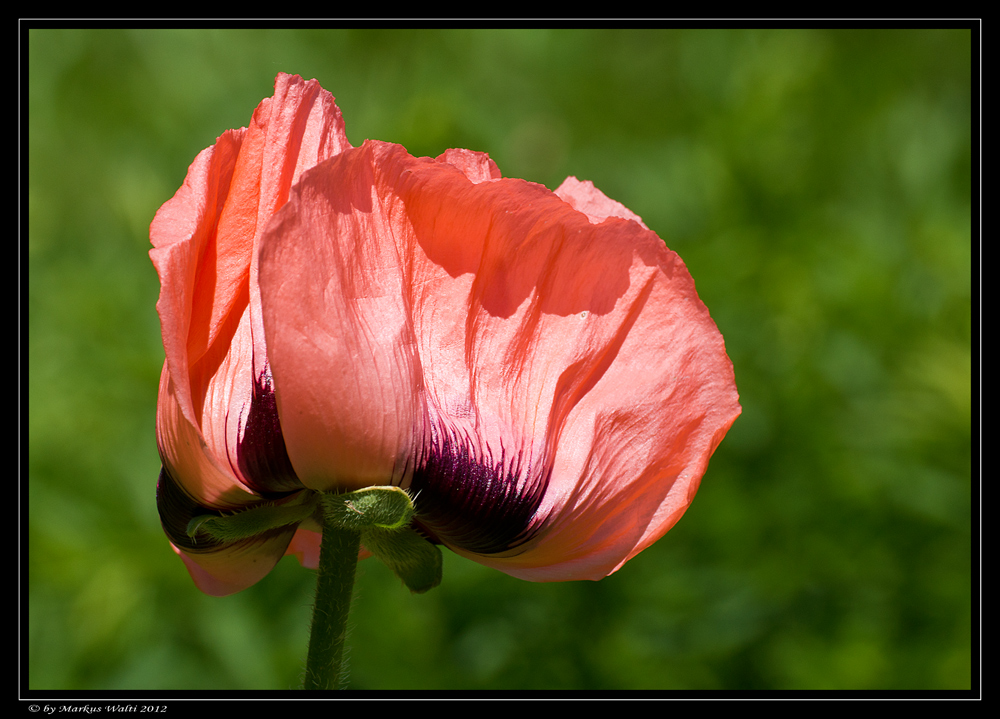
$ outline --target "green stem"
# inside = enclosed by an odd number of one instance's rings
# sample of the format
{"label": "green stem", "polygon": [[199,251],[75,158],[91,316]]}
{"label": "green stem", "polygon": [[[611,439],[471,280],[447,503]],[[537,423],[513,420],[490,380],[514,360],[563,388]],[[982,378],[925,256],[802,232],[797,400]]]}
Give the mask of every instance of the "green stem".
{"label": "green stem", "polygon": [[319,563],[317,588],[307,660],[304,689],[340,689],[345,682],[343,658],[346,632],[360,544],[360,532],[342,529],[326,518],[324,524]]}

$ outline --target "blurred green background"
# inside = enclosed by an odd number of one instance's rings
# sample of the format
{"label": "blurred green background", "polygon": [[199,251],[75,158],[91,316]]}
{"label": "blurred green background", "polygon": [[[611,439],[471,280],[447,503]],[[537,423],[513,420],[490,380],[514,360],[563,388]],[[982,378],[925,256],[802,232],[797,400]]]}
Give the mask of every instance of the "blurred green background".
{"label": "blurred green background", "polygon": [[317,79],[338,98],[353,145],[371,138],[403,143],[414,155],[436,155],[451,146],[488,151],[505,174],[556,186],[569,173],[590,181],[640,215],[686,262],[727,343],[745,410],[714,457],[692,509],[664,539],[601,583],[529,584],[446,553],[444,584],[426,595],[412,596],[374,559],[361,564],[351,638],[351,685],[357,689],[962,689],[971,683],[971,34],[969,30],[329,31],[39,29],[28,32],[29,379],[29,687],[33,689],[286,689],[298,687],[306,649],[313,575],[289,557],[251,590],[223,599],[200,595],[160,531],[153,495],[159,466],[154,436],[155,403],[162,355],[155,305],[159,284],[148,257],[148,226],[156,210],[179,187],[194,156],[228,128],[245,126],[279,70]]}

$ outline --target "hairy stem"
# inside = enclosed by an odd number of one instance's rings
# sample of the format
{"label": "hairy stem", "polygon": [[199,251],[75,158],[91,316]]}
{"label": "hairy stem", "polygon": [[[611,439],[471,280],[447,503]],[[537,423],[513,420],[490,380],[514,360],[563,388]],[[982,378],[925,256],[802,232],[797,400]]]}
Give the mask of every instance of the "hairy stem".
{"label": "hairy stem", "polygon": [[346,686],[344,651],[348,619],[356,571],[360,542],[360,532],[340,528],[327,519],[324,523],[319,565],[316,597],[313,614],[304,685],[304,689],[340,689]]}

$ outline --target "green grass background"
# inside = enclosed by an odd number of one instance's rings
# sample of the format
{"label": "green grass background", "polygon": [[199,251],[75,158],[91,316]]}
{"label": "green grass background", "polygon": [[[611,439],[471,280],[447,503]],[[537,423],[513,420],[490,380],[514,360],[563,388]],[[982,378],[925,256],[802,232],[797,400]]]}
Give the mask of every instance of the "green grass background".
{"label": "green grass background", "polygon": [[28,512],[27,516],[28,686],[33,689],[289,689],[300,684],[314,576],[288,557],[258,586],[222,600],[199,594],[159,528],[153,494],[159,466],[154,436],[155,394],[163,356],[154,306],[159,284],[148,257],[148,226],[156,210],[179,186],[193,157],[227,128],[245,126],[279,70],[317,79],[338,98],[353,145],[370,138],[402,143],[416,156],[460,146],[489,152],[505,174],[555,186],[569,173],[590,181],[640,215],[685,260],[727,343],[745,410],[715,455],[691,510],[664,539],[602,582],[528,584],[446,552],[443,586],[414,597],[374,559],[362,563],[352,621],[351,686],[358,689],[962,689],[972,682],[971,377],[971,33],[967,30],[430,30],[330,31],[37,29],[28,32]]}

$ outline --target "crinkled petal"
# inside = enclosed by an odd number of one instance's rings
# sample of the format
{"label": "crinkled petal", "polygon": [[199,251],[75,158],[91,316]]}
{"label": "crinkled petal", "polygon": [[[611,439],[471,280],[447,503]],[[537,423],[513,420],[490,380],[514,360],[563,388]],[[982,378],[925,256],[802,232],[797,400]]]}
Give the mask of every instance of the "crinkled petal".
{"label": "crinkled petal", "polygon": [[[680,259],[632,214],[585,183],[564,184],[566,200],[536,184],[497,177],[475,156],[412,158],[400,146],[369,142],[307,172],[261,241],[260,280],[264,321],[289,453],[306,486],[423,481],[417,515],[443,483],[464,493],[462,501],[442,500],[440,510],[470,513],[463,521],[427,520],[427,529],[452,548],[512,574],[537,581],[604,577],[664,533],[688,506],[712,452],[739,411],[732,369],[718,332]],[[475,538],[486,527],[491,536]]]}
{"label": "crinkled petal", "polygon": [[[693,499],[712,454],[740,412],[733,371],[721,337],[680,258],[665,248],[656,236],[633,223],[611,219],[596,226],[593,241],[617,248],[622,257],[631,255],[629,290],[615,301],[615,310],[592,321],[618,323],[618,329],[607,343],[577,334],[581,355],[590,354],[595,371],[580,385],[565,383],[576,371],[572,364],[562,376],[563,387],[573,395],[557,449],[549,487],[539,513],[546,518],[531,548],[518,556],[479,560],[521,578],[539,581],[603,578],[654,542],[674,525]],[[604,263],[591,264],[580,258],[568,264],[583,276],[599,273]],[[544,332],[538,352],[550,353],[543,345],[555,332]],[[606,359],[594,362],[604,352]]]}
{"label": "crinkled petal", "polygon": [[165,362],[161,376],[157,412],[157,440],[164,466],[192,500],[207,508],[234,510],[259,501],[259,497],[249,491],[237,478],[225,456],[221,457],[210,449],[198,427],[190,422],[181,410],[181,404],[178,398],[177,386]]}
{"label": "crinkled petal", "polygon": [[581,181],[571,175],[553,192],[576,210],[585,214],[593,224],[599,224],[609,217],[615,217],[632,220],[641,225],[644,229],[648,229],[639,216],[620,203],[607,197],[589,181]]}
{"label": "crinkled petal", "polygon": [[[197,586],[207,593],[218,596],[229,594],[250,586],[260,580],[285,553],[293,553],[288,544],[297,530],[294,525],[272,529],[252,538],[230,543],[225,543],[204,534],[197,534],[193,537],[188,534],[189,523],[196,517],[222,514],[218,510],[202,505],[186,491],[185,487],[176,480],[168,467],[164,465],[157,486],[157,507],[163,529],[175,551],[182,557]],[[295,501],[297,495],[291,495],[282,501]]]}
{"label": "crinkled petal", "polygon": [[[423,266],[448,290],[422,293],[426,303],[414,302],[425,382],[436,406],[453,416],[464,402],[475,409],[480,440],[491,446],[521,447],[548,472],[548,485],[537,513],[538,531],[533,541],[511,556],[476,556],[476,560],[529,580],[600,579],[666,533],[691,502],[709,458],[740,411],[732,367],[720,335],[681,260],[631,212],[590,185],[571,178],[560,188],[575,212],[534,186],[510,180],[472,191],[454,176],[425,169],[426,187],[415,178],[402,193],[417,241],[432,262]],[[457,268],[457,246],[470,255],[472,247],[482,247],[476,262]],[[415,269],[416,283],[425,288],[435,286]]]}
{"label": "crinkled petal", "polygon": [[[151,257],[162,281],[158,307],[174,401],[191,426],[203,433],[207,450],[221,466],[235,464],[242,409],[248,404],[254,381],[265,370],[266,356],[262,329],[254,330],[258,313],[249,311],[257,291],[250,275],[255,239],[275,210],[286,201],[289,189],[305,170],[349,147],[341,114],[329,92],[323,91],[315,80],[306,82],[299,77],[280,74],[276,80],[274,97],[263,100],[254,113],[250,128],[223,133],[216,145],[198,154],[181,189],[159,210],[151,226]],[[196,491],[197,477],[184,480],[197,497],[211,501],[211,497]],[[161,444],[161,451],[169,456],[173,450]]]}
{"label": "crinkled petal", "polygon": [[238,294],[239,277],[222,276],[214,264],[217,253],[214,242],[217,218],[225,203],[234,168],[246,130],[225,132],[213,146],[199,153],[189,170],[183,185],[172,198],[159,209],[151,225],[150,236],[153,246],[150,255],[161,281],[161,290],[157,308],[160,318],[167,365],[174,380],[176,398],[182,412],[193,425],[199,426],[201,406],[195,407],[190,378],[191,365],[200,359],[200,354],[189,354],[189,344],[200,344],[202,355],[209,335],[216,337],[223,328],[220,321],[210,328],[202,316],[194,317],[198,305],[212,302],[205,285],[216,280],[232,295]]}
{"label": "crinkled petal", "polygon": [[495,162],[485,153],[462,149],[453,148],[446,151],[436,158],[438,162],[452,165],[459,170],[472,182],[476,184],[490,180],[500,179],[502,175]]}
{"label": "crinkled petal", "polygon": [[393,221],[379,206],[379,198],[373,194],[372,147],[367,143],[361,148],[350,150],[306,173],[261,240],[259,273],[265,330],[277,392],[278,408],[289,456],[302,483],[317,490],[350,489],[399,481],[412,454],[421,417],[420,370],[414,351],[416,340],[407,304],[411,282],[393,240]]}
{"label": "crinkled petal", "polygon": [[181,550],[171,543],[172,548],[181,558],[198,589],[211,596],[226,596],[246,589],[265,577],[286,552],[285,548],[294,529],[290,529],[269,539],[234,547],[227,547],[210,553],[194,554]]}
{"label": "crinkled petal", "polygon": [[[279,73],[273,97],[260,102],[248,129],[228,131],[192,162],[183,186],[158,212],[150,228],[151,258],[162,282],[158,304],[166,359],[161,381],[157,420],[158,443],[164,466],[192,509],[235,510],[260,501],[260,493],[273,497],[301,488],[285,455],[275,410],[270,409],[270,378],[256,282],[255,247],[266,223],[286,200],[291,187],[306,170],[350,147],[341,115],[332,96],[313,81]],[[238,585],[248,586],[261,577],[284,552],[294,528],[264,540],[208,551],[194,551],[178,538],[188,566],[221,582],[212,592]],[[212,586],[208,579],[196,579],[202,587]]]}
{"label": "crinkled petal", "polygon": [[305,170],[349,147],[341,114],[329,92],[323,91],[315,80],[304,82],[300,77],[280,74],[275,83],[275,96],[264,100],[256,110],[250,128],[225,132],[212,147],[199,154],[175,196],[161,207],[151,224],[151,257],[161,279],[161,294],[157,307],[160,316],[167,362],[176,385],[181,410],[193,424],[199,425],[205,386],[225,356],[251,297],[250,274],[254,243],[272,213],[286,201],[289,189]]}

